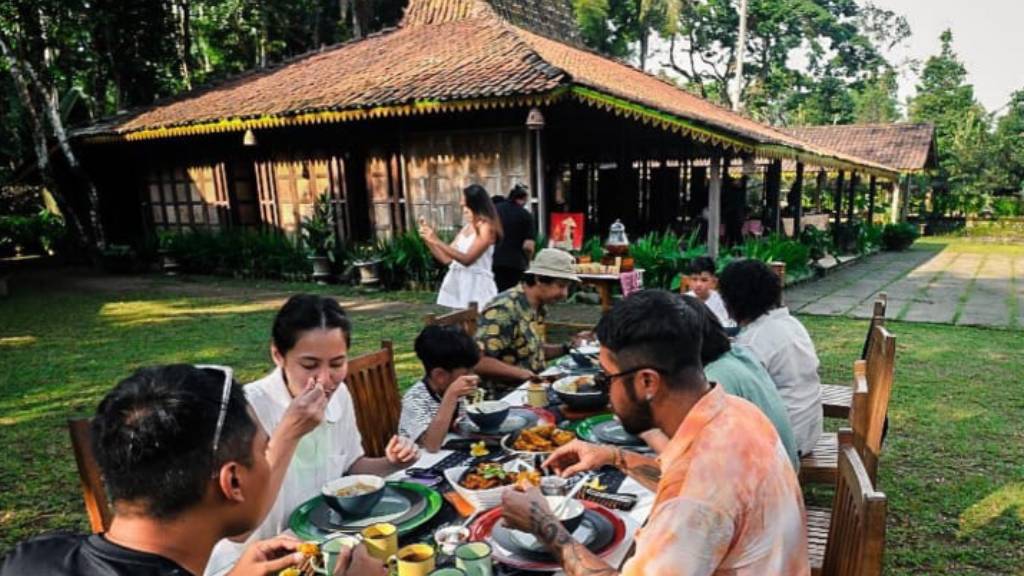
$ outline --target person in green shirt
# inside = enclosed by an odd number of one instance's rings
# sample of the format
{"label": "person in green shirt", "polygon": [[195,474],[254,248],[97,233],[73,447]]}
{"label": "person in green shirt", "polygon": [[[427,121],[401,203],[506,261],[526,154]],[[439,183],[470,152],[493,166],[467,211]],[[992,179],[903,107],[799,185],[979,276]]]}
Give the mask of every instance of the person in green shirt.
{"label": "person in green shirt", "polygon": [[[701,357],[706,379],[710,382],[717,382],[728,393],[746,400],[758,407],[774,425],[794,469],[799,470],[799,460],[795,439],[784,403],[768,372],[750,352],[741,346],[732,344],[717,317],[705,304],[695,297],[682,295],[683,302],[702,316],[702,336]],[[668,438],[657,431],[648,431],[640,436],[657,452],[668,442]]]}

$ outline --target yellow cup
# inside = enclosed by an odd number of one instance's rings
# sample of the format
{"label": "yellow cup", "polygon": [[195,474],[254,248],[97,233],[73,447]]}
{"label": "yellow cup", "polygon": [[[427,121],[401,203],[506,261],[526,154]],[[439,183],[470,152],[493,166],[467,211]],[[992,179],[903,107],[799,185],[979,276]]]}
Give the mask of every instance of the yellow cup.
{"label": "yellow cup", "polygon": [[428,576],[435,568],[435,551],[432,546],[424,544],[410,544],[400,549],[396,555],[387,560],[393,574],[397,563],[397,576]]}
{"label": "yellow cup", "polygon": [[548,406],[548,397],[547,390],[543,384],[537,383],[532,383],[527,388],[527,404],[530,406],[540,408],[544,408]]}
{"label": "yellow cup", "polygon": [[388,523],[377,523],[363,529],[361,533],[368,552],[371,556],[379,560],[386,562],[398,552],[398,534],[396,525]]}

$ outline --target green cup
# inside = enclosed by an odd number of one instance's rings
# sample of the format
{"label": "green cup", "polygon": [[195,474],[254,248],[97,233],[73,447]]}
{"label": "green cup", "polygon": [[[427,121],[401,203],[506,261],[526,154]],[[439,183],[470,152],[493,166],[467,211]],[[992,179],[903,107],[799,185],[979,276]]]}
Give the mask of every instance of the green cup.
{"label": "green cup", "polygon": [[344,535],[324,541],[320,547],[323,558],[325,569],[324,574],[330,575],[334,573],[339,556],[343,550],[353,547],[358,543],[356,539],[348,535]]}
{"label": "green cup", "polygon": [[441,568],[430,573],[428,576],[466,576],[466,574],[463,570],[456,568]]}
{"label": "green cup", "polygon": [[493,576],[492,548],[485,542],[470,542],[460,546],[455,550],[456,565],[459,569],[463,570],[467,576]]}

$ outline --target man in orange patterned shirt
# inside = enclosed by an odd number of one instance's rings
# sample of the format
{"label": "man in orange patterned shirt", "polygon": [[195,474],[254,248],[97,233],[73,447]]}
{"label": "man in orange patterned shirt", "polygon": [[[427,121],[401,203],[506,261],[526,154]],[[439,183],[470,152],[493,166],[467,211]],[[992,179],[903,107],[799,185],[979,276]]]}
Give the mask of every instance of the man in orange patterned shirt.
{"label": "man in orange patterned shirt", "polygon": [[[612,407],[626,430],[635,434],[656,427],[672,439],[658,460],[619,449],[576,441],[557,450],[546,462],[565,476],[611,463],[658,494],[647,525],[636,535],[636,553],[624,565],[621,573],[632,576],[722,575],[737,576],[802,576],[810,573],[802,495],[795,473],[772,423],[754,405],[705,380],[700,362],[701,333],[699,316],[672,293],[650,290],[633,295],[618,304],[598,325],[602,373],[595,381],[609,388]],[[503,517],[513,528],[533,532],[556,556],[569,576],[619,573],[571,536],[553,516],[538,491],[506,492]]]}

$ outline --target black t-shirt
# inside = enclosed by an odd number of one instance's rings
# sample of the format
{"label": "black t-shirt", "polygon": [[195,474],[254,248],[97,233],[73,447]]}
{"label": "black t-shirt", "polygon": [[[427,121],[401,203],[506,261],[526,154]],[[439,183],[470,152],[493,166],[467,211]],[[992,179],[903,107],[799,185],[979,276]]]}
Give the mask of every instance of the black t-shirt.
{"label": "black t-shirt", "polygon": [[505,267],[523,270],[527,269],[529,263],[522,247],[525,241],[534,238],[534,227],[532,214],[527,210],[514,201],[504,201],[496,206],[503,230],[503,237],[496,245],[492,264],[496,267]]}
{"label": "black t-shirt", "polygon": [[70,576],[193,576],[190,572],[169,559],[152,554],[130,550],[110,542],[100,535],[83,535],[60,533],[34,538],[18,545],[0,564],[0,576],[25,576],[29,575]]}

